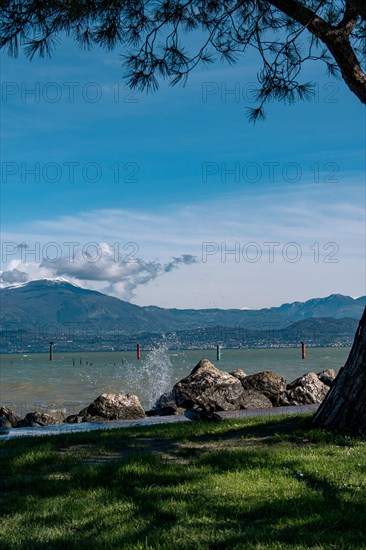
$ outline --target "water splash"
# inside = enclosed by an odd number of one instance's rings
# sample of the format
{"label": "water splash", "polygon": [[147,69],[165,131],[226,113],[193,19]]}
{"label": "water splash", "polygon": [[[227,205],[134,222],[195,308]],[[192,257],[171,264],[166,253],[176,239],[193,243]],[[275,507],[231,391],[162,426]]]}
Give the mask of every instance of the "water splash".
{"label": "water splash", "polygon": [[[129,393],[137,395],[145,409],[153,407],[156,401],[163,393],[170,392],[177,380],[181,378],[177,372],[177,365],[171,362],[178,363],[184,362],[185,354],[180,351],[178,355],[174,350],[180,350],[180,340],[175,334],[161,335],[150,351],[141,360],[131,359],[117,359],[114,363],[109,362],[105,363],[104,367],[86,363],[78,365],[77,374],[88,394],[88,401],[93,400],[102,393],[116,392]],[[106,370],[109,375],[106,377]]]}
{"label": "water splash", "polygon": [[94,370],[91,372],[86,366],[77,372],[77,374],[81,380],[85,387],[89,388],[90,396],[91,397],[96,394],[100,395],[99,394],[103,392],[103,386],[101,374]]}
{"label": "water splash", "polygon": [[174,384],[173,373],[173,366],[169,352],[169,348],[173,347],[178,348],[180,343],[175,335],[169,335],[169,339],[163,336],[148,353],[146,357],[141,363],[135,373],[135,385],[139,388],[138,393],[142,398],[145,405],[149,408],[153,407],[157,399],[164,393],[171,391]]}

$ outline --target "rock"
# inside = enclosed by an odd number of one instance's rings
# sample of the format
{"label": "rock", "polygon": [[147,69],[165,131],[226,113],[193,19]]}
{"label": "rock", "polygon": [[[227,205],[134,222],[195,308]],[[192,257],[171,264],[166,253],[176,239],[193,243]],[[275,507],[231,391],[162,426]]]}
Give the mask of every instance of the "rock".
{"label": "rock", "polygon": [[213,412],[209,412],[204,410],[200,408],[193,408],[185,411],[184,414],[186,417],[193,421],[202,420],[200,421],[211,422],[218,422],[222,420],[222,419],[217,413]]}
{"label": "rock", "polygon": [[138,397],[134,395],[118,393],[112,394],[106,394],[99,395],[86,409],[81,410],[78,416],[85,416],[84,421],[109,420],[130,420],[143,418],[146,416]]}
{"label": "rock", "polygon": [[244,409],[271,408],[273,403],[263,394],[257,391],[252,389],[247,389],[249,390],[244,390],[244,392],[241,403],[241,408]]}
{"label": "rock", "polygon": [[13,427],[12,425],[6,417],[4,416],[5,417],[0,417],[0,435],[6,435],[11,431],[9,430]]}
{"label": "rock", "polygon": [[228,374],[235,377],[236,378],[241,382],[243,379],[247,377],[247,374],[241,369],[236,369]]}
{"label": "rock", "polygon": [[201,411],[200,414],[200,419],[201,421],[210,422],[217,422],[215,423],[222,421],[222,417],[218,414],[214,412]]}
{"label": "rock", "polygon": [[178,407],[189,409],[195,406],[211,412],[229,410],[234,410],[242,408],[243,389],[239,380],[227,372],[223,372],[216,368],[210,361],[203,359],[196,366],[189,375],[176,384],[173,389],[173,396]]}
{"label": "rock", "polygon": [[157,407],[147,411],[145,411],[146,416],[164,416],[175,415],[177,411],[177,407],[176,406],[174,407],[166,406],[164,407]]}
{"label": "rock", "polygon": [[3,417],[7,419],[13,428],[16,427],[21,418],[17,415],[10,409],[8,407],[0,406],[0,417]]}
{"label": "rock", "polygon": [[48,407],[47,411],[48,410],[47,414],[50,414],[57,422],[57,424],[62,423],[64,423],[66,419],[64,412],[65,411],[60,410],[50,409]]}
{"label": "rock", "polygon": [[18,422],[17,427],[36,427],[54,425],[59,424],[58,420],[52,416],[46,413],[44,413],[37,411],[27,413],[24,419]]}
{"label": "rock", "polygon": [[286,391],[283,395],[281,404],[292,405],[317,404],[322,402],[329,390],[329,386],[325,385],[314,372],[310,372],[288,384]]}
{"label": "rock", "polygon": [[108,422],[110,419],[99,416],[85,415],[80,418],[82,418],[82,422],[95,423],[99,423],[97,424]]}
{"label": "rock", "polygon": [[145,414],[147,417],[158,416],[156,409],[148,409],[150,410],[145,410]]}
{"label": "rock", "polygon": [[173,396],[173,391],[170,391],[163,394],[156,400],[155,404],[151,410],[144,412],[148,416],[158,416],[179,415],[184,414],[184,408],[178,408]]}
{"label": "rock", "polygon": [[200,409],[196,408],[191,408],[193,409],[188,409],[184,412],[184,416],[186,416],[189,420],[193,421],[197,421],[200,420]]}
{"label": "rock", "polygon": [[83,416],[78,415],[76,414],[72,414],[67,417],[64,422],[72,424],[79,423],[83,422]]}
{"label": "rock", "polygon": [[317,376],[321,382],[330,387],[331,387],[337,375],[335,371],[335,370],[330,368],[319,373],[317,373]]}
{"label": "rock", "polygon": [[279,404],[281,396],[286,389],[286,380],[270,370],[250,375],[247,376],[241,380],[242,385],[245,390],[255,390],[268,398],[273,406],[275,406]]}
{"label": "rock", "polygon": [[153,409],[163,407],[169,406],[174,408],[177,409],[177,406],[174,399],[172,390],[163,394],[157,399],[153,408]]}

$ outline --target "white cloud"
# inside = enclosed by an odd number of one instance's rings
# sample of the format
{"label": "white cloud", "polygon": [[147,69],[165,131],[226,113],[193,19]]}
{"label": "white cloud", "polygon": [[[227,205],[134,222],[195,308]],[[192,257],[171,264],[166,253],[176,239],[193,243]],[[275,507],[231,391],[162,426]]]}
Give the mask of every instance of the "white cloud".
{"label": "white cloud", "polygon": [[[81,212],[77,215],[41,220],[18,227],[16,232],[4,232],[4,243],[25,243],[29,246],[13,254],[11,244],[6,248],[8,255],[4,270],[16,269],[27,274],[30,279],[59,275],[69,278],[77,284],[129,299],[135,298],[136,303],[180,307],[259,307],[338,292],[356,295],[364,294],[364,214],[360,192],[351,182],[346,191],[334,193],[329,187],[320,185],[267,189],[265,196],[262,189],[257,192],[229,194],[195,204],[173,205],[152,213],[128,210],[110,209]],[[213,243],[206,262],[202,262],[203,243]],[[93,262],[96,253],[95,242],[100,246],[101,258]],[[298,262],[292,261],[298,250],[300,255]],[[259,259],[255,262],[256,244]],[[75,254],[70,261],[70,250]]]}
{"label": "white cloud", "polygon": [[29,277],[27,273],[14,268],[9,270],[0,272],[0,284],[2,284],[7,285],[5,284],[23,283],[28,281]]}
{"label": "white cloud", "polygon": [[161,263],[157,261],[146,261],[136,256],[130,254],[121,254],[119,249],[103,242],[99,243],[95,242],[78,249],[73,250],[69,247],[69,255],[63,256],[56,260],[50,259],[43,259],[40,266],[49,269],[55,276],[71,277],[76,281],[93,282],[101,282],[108,285],[102,291],[128,301],[135,297],[135,291],[139,286],[147,284],[163,274],[168,273],[183,265],[191,265],[197,261],[194,256],[186,254],[179,257],[174,257],[166,263]]}

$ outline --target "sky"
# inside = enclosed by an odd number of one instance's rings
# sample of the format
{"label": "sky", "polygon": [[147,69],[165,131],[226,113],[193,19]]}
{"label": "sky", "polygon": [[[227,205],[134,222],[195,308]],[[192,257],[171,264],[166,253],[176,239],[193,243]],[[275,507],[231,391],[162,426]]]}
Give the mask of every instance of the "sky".
{"label": "sky", "polygon": [[247,119],[245,108],[255,106],[250,92],[256,84],[257,60],[251,52],[232,66],[219,63],[193,71],[185,87],[171,87],[163,81],[155,94],[131,92],[124,82],[119,49],[108,53],[96,48],[86,53],[64,38],[51,59],[1,58],[1,211],[2,215],[1,286],[42,278],[63,277],[78,285],[101,291],[139,305],[185,308],[261,308],[338,293],[357,297],[365,294],[365,109],[342,81],[324,75],[324,67],[314,62],[304,72],[304,78],[316,82],[317,92],[313,101],[289,106],[273,102],[266,107],[267,119],[253,126]]}

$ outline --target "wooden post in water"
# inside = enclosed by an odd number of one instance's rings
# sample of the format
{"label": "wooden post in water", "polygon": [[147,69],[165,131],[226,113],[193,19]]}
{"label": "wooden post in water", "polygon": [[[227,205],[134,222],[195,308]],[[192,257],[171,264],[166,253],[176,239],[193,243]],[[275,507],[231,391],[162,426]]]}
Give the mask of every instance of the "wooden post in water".
{"label": "wooden post in water", "polygon": [[219,344],[217,346],[216,352],[217,351],[216,357],[218,362],[221,358],[221,348]]}
{"label": "wooden post in water", "polygon": [[140,344],[137,344],[137,360],[140,360],[141,358],[141,351]]}
{"label": "wooden post in water", "polygon": [[53,350],[54,342],[49,342],[50,347],[49,350],[49,360],[52,361],[53,359]]}
{"label": "wooden post in water", "polygon": [[306,344],[303,342],[301,342],[302,354],[302,359],[305,360],[306,358]]}

